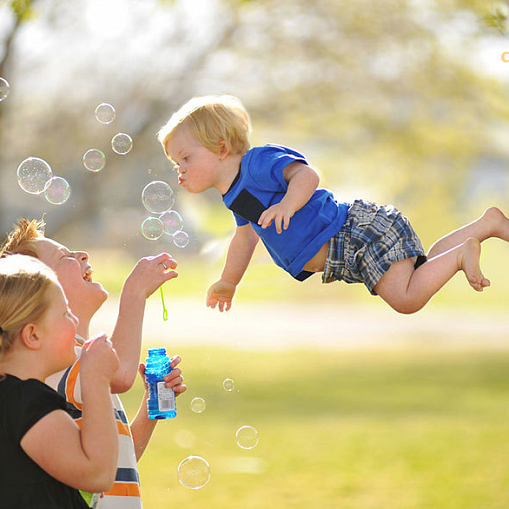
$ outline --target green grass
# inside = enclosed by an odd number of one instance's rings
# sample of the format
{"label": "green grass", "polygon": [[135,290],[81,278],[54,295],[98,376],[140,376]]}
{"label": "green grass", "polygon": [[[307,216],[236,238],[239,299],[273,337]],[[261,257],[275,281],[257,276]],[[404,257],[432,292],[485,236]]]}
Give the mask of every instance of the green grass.
{"label": "green grass", "polygon": [[[312,277],[304,282],[297,282],[271,261],[261,245],[257,250],[248,270],[237,290],[235,302],[277,301],[294,302],[317,302],[326,301],[366,303],[372,304],[375,300],[362,284],[348,285],[344,283],[334,283],[326,285],[321,283],[321,274]],[[506,269],[506,262],[509,258],[509,248],[507,244],[493,239],[483,244],[482,265],[485,276],[491,279],[492,286],[479,294],[470,288],[462,273],[457,274],[432,300],[432,305],[493,308],[504,307],[509,298],[509,273]],[[205,298],[207,288],[220,277],[224,259],[215,259],[211,261],[206,257],[187,257],[185,252],[174,253],[178,263],[179,278],[168,282],[167,291],[176,296],[197,296]],[[125,252],[99,251],[90,252],[90,260],[94,270],[94,280],[101,281],[104,287],[113,295],[119,293],[125,279],[129,274],[137,260],[128,256]],[[165,246],[160,246],[161,252]],[[155,254],[157,249],[151,249]]]}
{"label": "green grass", "polygon": [[[178,399],[178,415],[176,419],[159,423],[151,443],[140,463],[144,509],[162,509],[180,506],[196,509],[313,508],[372,509],[388,508],[493,509],[509,508],[509,352],[437,351],[422,349],[370,351],[287,350],[266,352],[201,347],[180,351],[188,391]],[[211,481],[201,490],[186,489],[177,482],[177,465],[188,455],[201,455],[211,464]],[[243,450],[236,445],[235,432],[243,424],[253,425],[259,431],[259,443],[253,450]],[[122,397],[129,414],[133,416],[141,396],[141,385],[139,380],[134,389]],[[201,414],[192,413],[189,402],[196,396],[204,398],[208,408]],[[235,389],[230,394],[221,387],[225,377],[235,379]]]}

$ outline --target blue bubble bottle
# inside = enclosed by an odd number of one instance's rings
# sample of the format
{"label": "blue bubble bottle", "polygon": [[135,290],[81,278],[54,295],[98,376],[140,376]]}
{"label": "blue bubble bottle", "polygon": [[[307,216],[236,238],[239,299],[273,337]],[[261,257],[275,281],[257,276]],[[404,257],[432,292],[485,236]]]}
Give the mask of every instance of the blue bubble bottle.
{"label": "blue bubble bottle", "polygon": [[166,354],[165,348],[148,349],[148,356],[146,360],[145,378],[149,388],[149,398],[147,401],[148,417],[151,419],[164,419],[176,417],[176,400],[174,390],[165,387],[164,377],[171,371],[170,360]]}

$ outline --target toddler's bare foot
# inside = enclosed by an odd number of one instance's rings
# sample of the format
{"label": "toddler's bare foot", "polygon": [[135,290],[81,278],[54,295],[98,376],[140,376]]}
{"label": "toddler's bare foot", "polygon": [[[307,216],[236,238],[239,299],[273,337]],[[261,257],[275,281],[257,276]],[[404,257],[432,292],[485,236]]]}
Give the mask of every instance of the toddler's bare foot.
{"label": "toddler's bare foot", "polygon": [[477,291],[481,291],[486,287],[490,286],[490,281],[484,277],[481,271],[479,262],[480,258],[480,252],[481,248],[479,240],[474,238],[470,238],[465,241],[463,252],[460,254],[459,263],[460,268],[464,271],[470,285]]}
{"label": "toddler's bare foot", "polygon": [[483,213],[482,220],[486,222],[489,226],[490,230],[489,236],[497,237],[505,241],[509,241],[509,220],[504,214],[501,210],[496,207],[490,207]]}

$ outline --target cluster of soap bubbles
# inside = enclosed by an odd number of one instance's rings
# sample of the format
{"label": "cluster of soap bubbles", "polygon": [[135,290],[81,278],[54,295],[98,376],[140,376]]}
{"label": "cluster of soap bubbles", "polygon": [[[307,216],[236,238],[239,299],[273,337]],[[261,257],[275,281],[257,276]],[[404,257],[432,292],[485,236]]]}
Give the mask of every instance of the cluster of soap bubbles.
{"label": "cluster of soap bubbles", "polygon": [[144,237],[150,240],[157,240],[164,234],[172,237],[174,244],[178,247],[182,248],[186,247],[189,242],[189,236],[183,229],[183,219],[177,211],[171,209],[174,203],[174,196],[173,191],[169,184],[163,181],[153,181],[146,185],[142,192],[142,202],[146,210],[150,213],[155,215],[150,216],[144,220],[141,226],[141,231]]}
{"label": "cluster of soap bubbles", "polygon": [[[184,487],[197,490],[203,487],[209,482],[211,475],[211,471],[209,463],[202,457],[193,455],[182,460],[178,467],[178,477],[179,481]],[[237,429],[235,435],[237,444],[241,449],[250,450],[257,446],[259,441],[258,432],[253,426],[247,425],[243,425]],[[200,397],[196,397],[191,400],[190,407],[194,413],[200,414],[204,412],[206,408],[206,403],[204,399]],[[230,378],[226,378],[223,382],[223,389],[229,392],[233,391],[235,384],[234,380]]]}
{"label": "cluster of soap bubbles", "polygon": [[50,203],[56,205],[60,205],[66,202],[69,198],[71,193],[71,189],[68,182],[63,177],[53,176],[53,172],[49,164],[42,159],[35,157],[30,157],[21,162],[17,170],[17,179],[20,186],[26,193],[33,194],[44,195],[45,199]]}
{"label": "cluster of soap bubbles", "polygon": [[[106,161],[106,157],[103,151],[93,148],[85,152],[83,159],[84,168],[92,172],[98,172],[104,168]],[[131,150],[133,146],[133,140],[127,133],[118,133],[111,139],[111,147],[114,152],[120,155],[127,155]],[[116,116],[115,108],[111,104],[105,103],[100,103],[95,110],[95,116],[98,122],[102,124],[108,125],[112,123]]]}
{"label": "cluster of soap bubbles", "polygon": [[[20,163],[17,170],[17,179],[20,186],[24,191],[30,194],[43,195],[48,202],[55,205],[60,205],[66,202],[69,198],[71,193],[71,189],[68,182],[63,178],[58,176],[54,176],[51,167],[45,160],[35,157],[29,157]],[[9,95],[10,90],[10,86],[6,79],[0,77],[0,103]]]}
{"label": "cluster of soap bubbles", "polygon": [[[71,192],[70,184],[63,178],[58,176],[53,176],[53,172],[49,164],[42,159],[35,157],[30,157],[21,162],[17,171],[17,178],[20,186],[26,193],[43,195],[48,202],[55,205],[61,205],[69,199]],[[104,168],[106,160],[105,153],[98,149],[89,149],[83,156],[84,167],[91,172],[98,172]],[[125,155],[132,149],[133,143],[132,138],[124,133],[117,133],[111,141],[112,150],[118,154]],[[109,124],[115,119],[116,113],[112,105],[102,102],[95,110],[96,119],[103,124]],[[0,102],[8,96],[10,89],[9,83],[4,79],[0,77]]]}

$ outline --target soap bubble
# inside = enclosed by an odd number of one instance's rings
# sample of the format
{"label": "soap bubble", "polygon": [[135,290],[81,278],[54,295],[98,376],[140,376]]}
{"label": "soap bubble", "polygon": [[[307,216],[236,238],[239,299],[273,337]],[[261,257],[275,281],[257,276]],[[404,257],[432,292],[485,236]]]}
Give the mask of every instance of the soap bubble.
{"label": "soap bubble", "polygon": [[227,391],[231,392],[233,390],[235,385],[234,380],[230,379],[231,378],[226,378],[223,382],[223,388]]}
{"label": "soap bubble", "polygon": [[110,124],[115,118],[116,113],[114,107],[107,103],[100,103],[95,110],[95,114],[96,118],[100,123],[105,124]]}
{"label": "soap bubble", "polygon": [[163,234],[164,228],[162,223],[159,218],[155,217],[149,217],[144,220],[141,226],[141,231],[144,237],[150,240],[156,240],[160,238]]}
{"label": "soap bubble", "polygon": [[209,482],[211,475],[211,471],[210,466],[204,458],[197,456],[189,456],[180,462],[178,469],[178,477],[179,481],[184,487],[197,490],[205,486]]}
{"label": "soap bubble", "polygon": [[31,194],[40,194],[44,192],[49,182],[53,175],[51,168],[47,162],[39,158],[31,157],[24,160],[19,166],[17,170],[17,177],[20,187],[25,191]]}
{"label": "soap bubble", "polygon": [[206,406],[206,403],[204,399],[200,397],[195,397],[191,402],[191,410],[195,413],[201,413],[205,410]]}
{"label": "soap bubble", "polygon": [[258,431],[254,427],[245,425],[239,428],[236,433],[237,443],[238,446],[243,449],[251,449],[255,447],[258,443]]}
{"label": "soap bubble", "polygon": [[163,222],[164,228],[164,232],[169,235],[172,235],[178,231],[182,230],[183,226],[183,220],[179,213],[174,210],[168,210],[159,216],[159,219]]}
{"label": "soap bubble", "polygon": [[174,202],[173,190],[171,188],[165,181],[153,181],[145,186],[142,192],[142,201],[145,208],[152,213],[162,214],[170,209]]}
{"label": "soap bubble", "polygon": [[0,102],[4,100],[9,94],[10,90],[10,86],[8,82],[4,79],[0,77]]}
{"label": "soap bubble", "polygon": [[71,193],[71,189],[68,182],[64,178],[56,176],[49,180],[49,184],[44,191],[46,200],[50,203],[56,205],[60,205],[66,202],[69,198]]}
{"label": "soap bubble", "polygon": [[178,231],[173,234],[173,241],[176,246],[180,248],[183,248],[187,246],[189,242],[189,237],[187,233],[181,230],[182,231]]}
{"label": "soap bubble", "polygon": [[86,169],[93,172],[97,172],[101,170],[105,165],[105,154],[101,151],[97,149],[90,149],[84,154],[83,159],[83,163]]}
{"label": "soap bubble", "polygon": [[130,152],[133,146],[133,141],[131,137],[127,134],[123,133],[117,133],[112,139],[111,143],[113,151],[121,155],[125,155]]}

